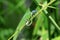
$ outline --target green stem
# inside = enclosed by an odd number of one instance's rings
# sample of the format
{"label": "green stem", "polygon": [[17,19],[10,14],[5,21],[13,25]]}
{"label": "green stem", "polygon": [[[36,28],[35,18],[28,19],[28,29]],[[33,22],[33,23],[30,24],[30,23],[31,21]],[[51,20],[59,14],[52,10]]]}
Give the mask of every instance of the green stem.
{"label": "green stem", "polygon": [[52,1],[47,4],[40,10],[29,20],[31,20],[37,16],[38,14],[39,16],[39,13],[46,9],[48,9],[46,8],[56,0],[54,0]]}
{"label": "green stem", "polygon": [[[46,9],[48,9],[46,8],[56,0],[54,0],[50,2],[46,5],[34,15],[30,20],[31,20],[36,17],[39,13]],[[19,29],[18,27],[15,33],[7,40],[9,40],[17,34],[19,30],[21,33],[21,31],[25,25],[24,25]],[[51,21],[56,25],[56,27],[60,30],[59,26],[58,26],[51,16],[48,17],[52,20]]]}
{"label": "green stem", "polygon": [[49,16],[49,18],[58,29],[59,31],[60,29],[60,28],[51,16]]}

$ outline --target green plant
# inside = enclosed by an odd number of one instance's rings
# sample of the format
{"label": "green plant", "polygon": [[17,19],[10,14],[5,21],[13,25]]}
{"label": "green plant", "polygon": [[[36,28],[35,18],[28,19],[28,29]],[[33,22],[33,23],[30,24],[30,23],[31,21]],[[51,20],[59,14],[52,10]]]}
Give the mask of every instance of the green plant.
{"label": "green plant", "polygon": [[[60,31],[60,27],[59,26],[60,26],[60,24],[58,23],[59,21],[58,20],[60,20],[60,19],[58,18],[59,16],[58,17],[57,10],[58,10],[57,6],[59,3],[57,0],[31,0],[30,4],[28,4],[27,5],[25,3],[27,1],[28,2],[29,0],[21,0],[19,1],[19,0],[11,1],[11,4],[10,1],[6,1],[6,2],[9,2],[9,8],[8,9],[6,9],[8,11],[8,15],[11,15],[12,14],[13,15],[14,13],[12,13],[16,11],[16,15],[15,16],[18,16],[21,17],[20,22],[19,21],[17,23],[15,23],[15,21],[14,22],[12,22],[12,24],[16,24],[16,25],[12,25],[13,26],[13,29],[16,28],[16,30],[14,33],[8,40],[11,40],[12,39],[12,40],[56,40],[57,39],[57,40],[60,40],[59,38],[60,38],[59,34],[60,35],[60,32],[59,31]],[[4,18],[2,18],[2,16],[0,16],[1,19],[1,21],[3,24],[6,25],[6,22],[4,21]],[[21,39],[18,39],[19,36],[23,35],[24,37],[21,38]],[[36,12],[34,11],[35,13],[33,14],[33,12],[32,12],[33,10],[38,10]],[[4,11],[1,12],[1,15],[6,12]],[[12,20],[14,20],[13,18],[14,18],[14,16],[12,16],[13,17]],[[29,5],[30,7],[26,8]],[[15,27],[14,26],[17,26],[17,28]],[[17,17],[18,19],[19,20],[19,18]],[[3,0],[1,2],[3,2]],[[23,15],[23,17],[21,15]],[[58,36],[58,38],[56,38]],[[21,13],[24,13],[24,14]],[[18,24],[18,27],[17,24]],[[15,2],[13,3],[13,2]],[[22,12],[20,13],[20,12]],[[19,14],[21,14],[19,15]],[[5,18],[5,19],[7,19]],[[28,37],[28,36],[30,36]],[[7,15],[7,14],[6,15]],[[33,15],[32,15],[33,14]],[[16,20],[16,19],[15,19]],[[19,24],[18,23],[19,23]],[[12,30],[13,31],[13,30]],[[12,32],[13,33],[13,32]]]}

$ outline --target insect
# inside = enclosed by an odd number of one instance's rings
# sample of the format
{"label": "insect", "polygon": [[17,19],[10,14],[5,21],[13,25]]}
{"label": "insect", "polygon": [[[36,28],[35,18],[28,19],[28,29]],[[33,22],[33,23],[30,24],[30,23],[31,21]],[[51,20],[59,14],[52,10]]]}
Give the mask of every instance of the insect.
{"label": "insect", "polygon": [[31,25],[33,20],[30,20],[32,16],[33,18],[33,14],[34,16],[37,11],[38,10],[34,10],[31,12],[31,17],[29,19],[26,20],[26,26],[30,26]]}

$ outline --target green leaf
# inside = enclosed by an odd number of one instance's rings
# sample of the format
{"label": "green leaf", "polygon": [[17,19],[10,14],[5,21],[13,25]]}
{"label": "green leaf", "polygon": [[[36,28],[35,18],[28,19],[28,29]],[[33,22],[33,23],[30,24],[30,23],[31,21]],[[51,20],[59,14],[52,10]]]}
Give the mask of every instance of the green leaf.
{"label": "green leaf", "polygon": [[60,40],[60,36],[56,37],[53,39],[51,40]]}
{"label": "green leaf", "polygon": [[13,40],[17,40],[16,39],[18,35],[22,30],[24,27],[26,23],[26,20],[30,18],[31,17],[31,13],[29,9],[28,9],[22,19],[19,23],[16,30],[14,34],[15,34]]}

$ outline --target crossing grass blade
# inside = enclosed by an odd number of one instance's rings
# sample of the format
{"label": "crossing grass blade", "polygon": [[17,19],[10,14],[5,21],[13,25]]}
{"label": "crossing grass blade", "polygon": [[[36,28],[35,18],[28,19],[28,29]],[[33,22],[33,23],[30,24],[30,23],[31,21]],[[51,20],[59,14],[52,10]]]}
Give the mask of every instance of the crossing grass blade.
{"label": "crossing grass blade", "polygon": [[[16,40],[16,39],[18,35],[22,30],[24,27],[26,23],[27,22],[25,21],[31,17],[31,13],[29,9],[28,9],[22,19],[19,23],[15,32],[12,36],[14,40]],[[10,39],[9,38],[9,40],[10,40]]]}

